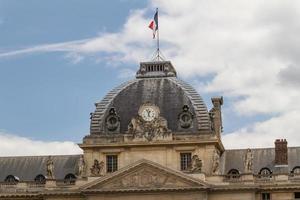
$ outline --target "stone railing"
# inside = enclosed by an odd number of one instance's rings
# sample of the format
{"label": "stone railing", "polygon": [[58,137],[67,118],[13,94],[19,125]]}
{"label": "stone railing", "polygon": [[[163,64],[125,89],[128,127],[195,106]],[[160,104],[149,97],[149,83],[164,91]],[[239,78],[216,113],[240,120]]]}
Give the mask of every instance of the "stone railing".
{"label": "stone railing", "polygon": [[56,180],[56,185],[58,186],[62,186],[66,187],[70,186],[70,187],[76,184],[76,180]]}
{"label": "stone railing", "polygon": [[12,183],[4,182],[0,182],[0,192],[14,193],[19,192],[29,192],[42,191],[45,186],[45,184],[39,184],[33,181],[25,182],[27,181],[24,181],[20,182],[16,182]]}

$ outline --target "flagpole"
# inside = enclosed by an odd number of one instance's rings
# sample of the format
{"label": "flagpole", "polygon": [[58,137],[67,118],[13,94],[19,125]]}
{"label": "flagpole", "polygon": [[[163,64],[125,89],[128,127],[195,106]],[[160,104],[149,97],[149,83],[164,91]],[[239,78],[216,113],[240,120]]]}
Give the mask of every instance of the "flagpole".
{"label": "flagpole", "polygon": [[157,58],[159,62],[160,56],[159,53],[160,55],[159,42],[159,32],[158,17],[158,8],[156,8],[157,16]]}

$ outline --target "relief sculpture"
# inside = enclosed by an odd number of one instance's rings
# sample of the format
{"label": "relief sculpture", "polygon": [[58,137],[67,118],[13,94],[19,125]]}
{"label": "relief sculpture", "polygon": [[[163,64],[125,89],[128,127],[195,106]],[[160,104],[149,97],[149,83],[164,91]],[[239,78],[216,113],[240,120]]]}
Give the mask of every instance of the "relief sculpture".
{"label": "relief sculpture", "polygon": [[91,169],[90,167],[91,173],[92,175],[97,176],[102,175],[102,172],[104,167],[104,163],[103,161],[99,162],[96,158],[92,167]]}
{"label": "relief sculpture", "polygon": [[167,127],[167,123],[166,120],[161,117],[158,118],[153,120],[154,121],[148,122],[144,121],[140,116],[136,116],[138,117],[132,119],[130,125],[129,123],[128,133],[133,135],[135,141],[136,140],[143,140],[145,139],[149,141],[156,140],[163,140],[167,138],[170,136],[170,132]]}
{"label": "relief sculpture", "polygon": [[215,150],[214,153],[212,161],[213,163],[212,170],[212,174],[217,175],[218,175],[220,170],[219,171],[220,165],[220,158],[219,154],[217,150]]}

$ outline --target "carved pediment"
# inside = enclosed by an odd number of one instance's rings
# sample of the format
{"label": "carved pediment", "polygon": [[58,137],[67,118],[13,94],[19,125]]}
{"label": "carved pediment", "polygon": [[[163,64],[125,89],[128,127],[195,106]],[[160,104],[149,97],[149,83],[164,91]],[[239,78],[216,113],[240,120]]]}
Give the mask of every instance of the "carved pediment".
{"label": "carved pediment", "polygon": [[149,161],[144,162],[140,163],[133,167],[129,169],[118,172],[116,174],[103,179],[98,182],[93,184],[86,188],[87,190],[108,191],[119,191],[130,190],[128,191],[137,190],[154,190],[161,189],[165,190],[172,189],[179,189],[202,188],[206,188],[206,185],[199,180],[199,181],[180,172],[175,171],[156,164]]}

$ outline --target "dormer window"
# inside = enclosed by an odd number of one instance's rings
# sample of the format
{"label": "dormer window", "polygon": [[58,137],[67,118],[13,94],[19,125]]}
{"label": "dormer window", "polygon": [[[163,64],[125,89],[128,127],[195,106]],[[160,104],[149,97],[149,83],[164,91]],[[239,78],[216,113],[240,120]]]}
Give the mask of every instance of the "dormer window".
{"label": "dormer window", "polygon": [[70,173],[66,175],[64,179],[64,182],[65,184],[74,185],[76,181],[76,176],[74,174]]}
{"label": "dormer window", "polygon": [[40,174],[36,176],[34,180],[36,184],[45,184],[46,182],[46,177],[44,175]]}
{"label": "dormer window", "polygon": [[300,166],[296,166],[296,168],[295,166],[291,172],[294,176],[295,175],[300,176]]}
{"label": "dormer window", "polygon": [[271,178],[272,177],[272,173],[270,169],[268,168],[262,168],[259,173],[259,176],[262,178]]}
{"label": "dormer window", "polygon": [[8,184],[13,184],[11,185],[16,184],[19,182],[19,178],[13,175],[9,175],[5,178],[4,182]]}
{"label": "dormer window", "polygon": [[240,176],[240,174],[238,170],[236,169],[232,169],[228,171],[230,172],[227,173],[227,178],[231,180],[234,180],[239,178]]}

